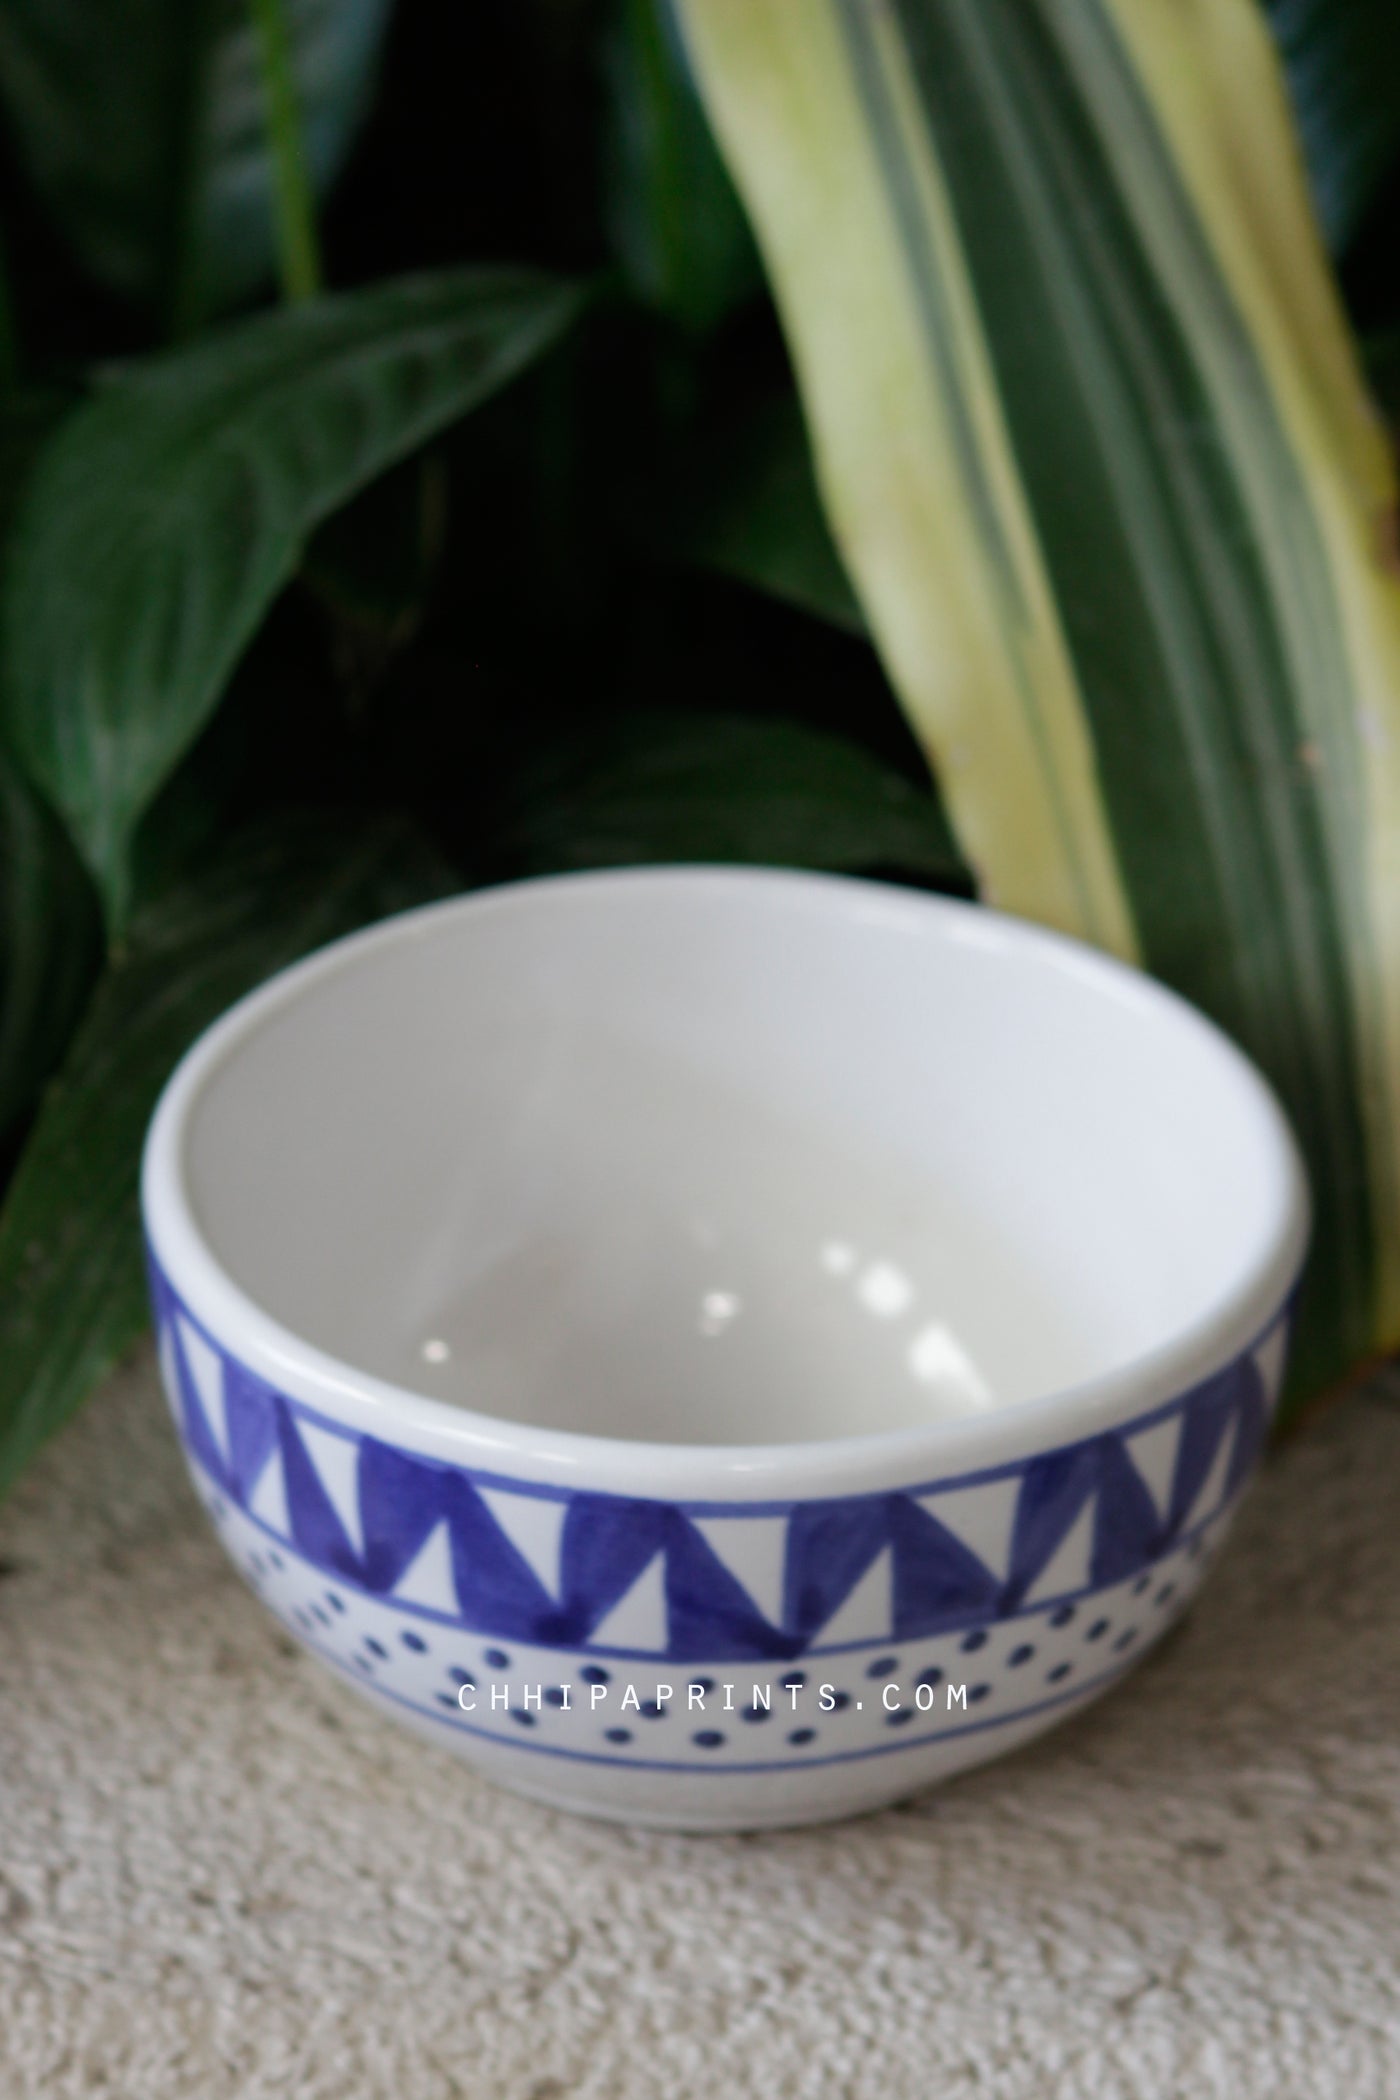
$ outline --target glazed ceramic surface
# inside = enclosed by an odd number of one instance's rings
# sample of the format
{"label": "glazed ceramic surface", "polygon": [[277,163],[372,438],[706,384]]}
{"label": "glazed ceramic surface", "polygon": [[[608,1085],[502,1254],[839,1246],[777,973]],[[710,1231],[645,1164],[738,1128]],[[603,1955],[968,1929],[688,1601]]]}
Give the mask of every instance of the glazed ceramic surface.
{"label": "glazed ceramic surface", "polygon": [[1264,1083],[1217,1031],[1160,987],[1075,945],[983,910],[863,883],[773,873],[676,870],[569,878],[492,891],[392,921],[313,957],[238,1005],[189,1053],[167,1088],[148,1137],[143,1194],[162,1373],[194,1479],[232,1558],[273,1611],[349,1684],[517,1789],[596,1813],[700,1829],[798,1822],[871,1807],[1026,1740],[1111,1685],[1170,1624],[1197,1585],[1258,1453],[1278,1389],[1308,1213],[1296,1148]]}

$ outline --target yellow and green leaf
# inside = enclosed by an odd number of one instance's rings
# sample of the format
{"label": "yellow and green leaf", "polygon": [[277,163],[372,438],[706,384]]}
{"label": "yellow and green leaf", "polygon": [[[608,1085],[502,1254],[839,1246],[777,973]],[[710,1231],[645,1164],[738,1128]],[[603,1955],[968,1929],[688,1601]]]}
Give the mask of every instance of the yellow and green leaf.
{"label": "yellow and green leaf", "polygon": [[1210,1011],[1267,1069],[1291,1112],[1310,1162],[1318,1216],[1294,1386],[1311,1390],[1400,1336],[1400,581],[1393,544],[1394,473],[1321,252],[1273,48],[1252,0],[678,0],[704,98],[757,233],[790,340],[825,508],[878,649],[935,770],[958,838],[989,899],[1134,958]]}

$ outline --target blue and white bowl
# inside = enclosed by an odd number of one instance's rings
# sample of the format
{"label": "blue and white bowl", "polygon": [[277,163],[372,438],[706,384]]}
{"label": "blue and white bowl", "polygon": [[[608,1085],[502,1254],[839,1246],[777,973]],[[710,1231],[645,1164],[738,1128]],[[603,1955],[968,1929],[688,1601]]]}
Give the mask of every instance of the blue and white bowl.
{"label": "blue and white bowl", "polygon": [[143,1194],[161,1369],[193,1478],[231,1557],[272,1611],[349,1685],[512,1788],[590,1813],[697,1830],[792,1824],[872,1808],[1027,1741],[1113,1685],[1171,1624],[1198,1584],[1266,1437],[1307,1230],[1306,1186],[1287,1124],[1259,1075],[1214,1027],[1158,985],[1077,945],[984,910],[843,879],[676,869],[568,878],[491,891],[395,919],[310,958],[235,1007],[188,1054],[164,1093],[147,1140]]}

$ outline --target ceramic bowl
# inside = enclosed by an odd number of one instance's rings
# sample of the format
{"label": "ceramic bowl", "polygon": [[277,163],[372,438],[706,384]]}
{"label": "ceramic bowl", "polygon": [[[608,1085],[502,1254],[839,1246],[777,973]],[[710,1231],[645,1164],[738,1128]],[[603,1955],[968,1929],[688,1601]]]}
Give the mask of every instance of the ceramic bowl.
{"label": "ceramic bowl", "polygon": [[506,1785],[580,1811],[683,1828],[742,1828],[822,1819],[875,1806],[1027,1741],[1111,1687],[1169,1626],[1194,1592],[1266,1436],[1307,1229],[1306,1185],[1284,1117],[1256,1071],[1208,1021],[1139,973],[989,910],[834,877],[694,869],[569,877],[488,891],[383,923],[290,969],[234,1008],[191,1050],[165,1089],[146,1144],[143,1195],[161,1368],[192,1475],[227,1551],[267,1606],[347,1684]]}

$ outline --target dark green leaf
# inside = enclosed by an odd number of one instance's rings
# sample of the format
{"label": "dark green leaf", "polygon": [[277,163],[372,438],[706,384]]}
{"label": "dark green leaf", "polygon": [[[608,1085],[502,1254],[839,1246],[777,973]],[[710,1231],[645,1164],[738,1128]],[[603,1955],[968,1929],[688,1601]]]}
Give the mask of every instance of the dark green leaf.
{"label": "dark green leaf", "polygon": [[405,642],[420,624],[442,551],[446,520],[447,478],[443,460],[431,452],[402,463],[329,519],[311,539],[302,567],[302,579],[329,612],[352,647],[377,660]]}
{"label": "dark green leaf", "polygon": [[[162,306],[188,324],[246,298],[271,277],[275,256],[271,176],[258,52],[246,0],[0,0],[0,96],[11,135],[38,193],[92,274],[127,295]],[[343,161],[366,104],[389,11],[389,0],[285,0],[309,165],[320,189],[327,188]]]}
{"label": "dark green leaf", "polygon": [[817,492],[805,430],[796,398],[790,396],[766,408],[724,446],[695,499],[695,523],[683,550],[690,559],[756,587],[857,634],[865,631],[862,612],[828,531]]}
{"label": "dark green leaf", "polygon": [[1364,338],[1361,343],[1367,379],[1376,400],[1395,433],[1400,439],[1400,330],[1388,330]]}
{"label": "dark green leaf", "polygon": [[14,530],[6,583],[0,669],[0,717],[13,749],[64,816],[118,926],[126,907],[130,835],[144,808],[215,708],[231,671],[300,557],[307,534],[358,489],[506,382],[557,338],[578,309],[576,289],[533,273],[468,270],[403,280],[269,314],[124,372],[69,418],[42,458]]}
{"label": "dark green leaf", "polygon": [[760,266],[747,223],[700,106],[668,0],[616,0],[605,49],[608,96],[607,203],[613,244],[634,295],[687,328],[707,330],[756,290],[761,282]]}
{"label": "dark green leaf", "polygon": [[277,229],[279,272],[283,296],[290,301],[317,296],[324,288],[316,226],[316,200],[307,156],[293,36],[293,19],[287,0],[248,0],[257,33],[264,125],[272,171],[274,218]]}
{"label": "dark green leaf", "polygon": [[528,873],[655,862],[761,863],[838,870],[893,868],[960,888],[967,876],[934,797],[856,745],[793,721],[714,714],[624,716],[539,760],[523,783],[506,839],[513,864]]}
{"label": "dark green leaf", "polygon": [[307,817],[256,830],[225,846],[199,877],[174,888],[137,911],[126,943],[101,980],[60,1073],[47,1094],[0,1217],[0,1493],[140,1335],[146,1319],[138,1209],[139,1156],[146,1125],[165,1079],[190,1041],[232,1001],[273,971],[346,930],[449,888],[452,880],[407,826],[383,821],[352,827]]}
{"label": "dark green leaf", "polygon": [[8,395],[0,409],[0,543],[7,537],[39,457],[66,414],[78,405],[82,397],[75,389],[49,385],[25,387]]}
{"label": "dark green leaf", "polygon": [[0,753],[0,1141],[7,1136],[62,1053],[90,985],[101,954],[101,929],[95,894],[64,833]]}
{"label": "dark green leaf", "polygon": [[[63,830],[0,748],[0,1143],[4,1143],[62,1053],[97,968],[101,951],[101,924],[95,891]],[[40,451],[71,401],[63,392],[27,390],[9,398],[0,414],[0,546],[5,542],[17,506]]]}
{"label": "dark green leaf", "polygon": [[1266,0],[1271,23],[1283,55],[1318,209],[1333,253],[1342,251],[1400,148],[1400,9],[1394,0]]}

